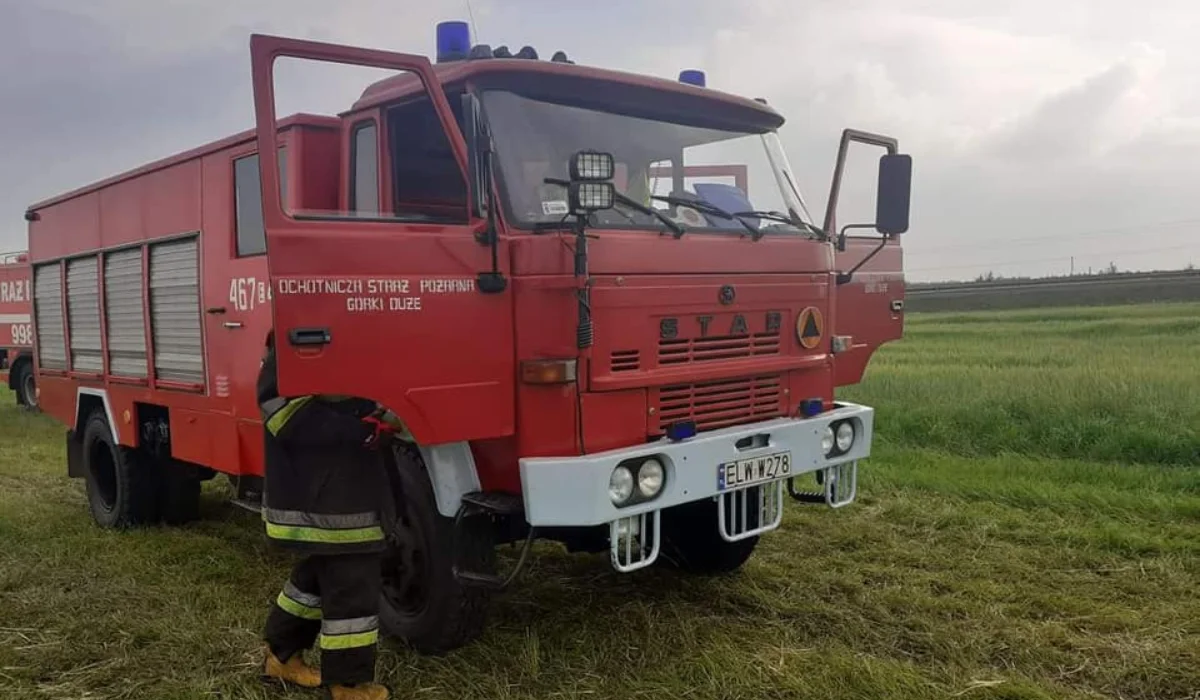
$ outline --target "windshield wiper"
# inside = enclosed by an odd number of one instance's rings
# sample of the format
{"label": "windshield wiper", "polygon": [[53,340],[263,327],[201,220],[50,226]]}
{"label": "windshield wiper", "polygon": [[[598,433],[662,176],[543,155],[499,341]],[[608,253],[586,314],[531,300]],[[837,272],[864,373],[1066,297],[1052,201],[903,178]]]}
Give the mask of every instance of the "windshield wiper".
{"label": "windshield wiper", "polygon": [[756,241],[763,236],[761,231],[752,226],[739,215],[724,210],[705,201],[693,200],[676,196],[666,196],[652,195],[652,199],[665,202],[677,206],[684,206],[694,209],[698,212],[737,222],[750,233],[752,240]]}
{"label": "windshield wiper", "polygon": [[751,211],[735,212],[734,216],[769,220],[788,224],[800,229],[808,231],[819,236],[823,236],[823,232],[815,226],[794,215],[790,215],[775,211],[765,211],[753,210]]}
{"label": "windshield wiper", "polygon": [[614,192],[615,200],[619,203],[644,214],[652,216],[673,232],[676,239],[680,238],[685,232],[684,227],[668,217],[664,213],[657,209],[644,205],[637,201],[619,192]]}
{"label": "windshield wiper", "polygon": [[[685,229],[680,225],[658,210],[642,204],[618,191],[614,191],[615,201],[639,212],[655,218],[674,233],[674,238],[679,238],[685,233]],[[544,183],[566,187],[570,185],[568,181],[554,178],[545,178]]]}

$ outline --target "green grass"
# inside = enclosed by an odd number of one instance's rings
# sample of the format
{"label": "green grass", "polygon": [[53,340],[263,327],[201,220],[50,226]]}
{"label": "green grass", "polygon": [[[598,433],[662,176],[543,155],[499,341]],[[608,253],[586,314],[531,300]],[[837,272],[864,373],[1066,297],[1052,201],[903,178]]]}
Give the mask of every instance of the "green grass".
{"label": "green grass", "polygon": [[1175,464],[1200,464],[1200,304],[1141,306],[918,315],[909,319],[906,341],[889,346],[873,361],[864,384],[845,393],[849,398],[878,407],[881,438],[892,444],[933,448],[965,456],[981,456],[1005,452],[1091,460]]}
{"label": "green grass", "polygon": [[[888,347],[846,397],[877,406],[878,446],[862,477],[860,502],[839,511],[790,507],[783,530],[765,539],[751,563],[738,575],[704,581],[657,569],[624,577],[611,572],[604,556],[570,556],[543,546],[519,586],[496,601],[492,627],[479,643],[444,658],[425,658],[389,643],[381,657],[380,674],[403,697],[430,698],[1006,698],[1110,698],[1167,700],[1200,697],[1200,353],[1200,305],[916,316],[904,342]],[[0,408],[0,698],[300,698],[257,681],[259,632],[268,604],[287,572],[287,560],[265,551],[260,522],[226,504],[216,482],[206,491],[203,521],[181,528],[111,534],[91,525],[80,484],[65,479],[61,430],[48,419]]]}

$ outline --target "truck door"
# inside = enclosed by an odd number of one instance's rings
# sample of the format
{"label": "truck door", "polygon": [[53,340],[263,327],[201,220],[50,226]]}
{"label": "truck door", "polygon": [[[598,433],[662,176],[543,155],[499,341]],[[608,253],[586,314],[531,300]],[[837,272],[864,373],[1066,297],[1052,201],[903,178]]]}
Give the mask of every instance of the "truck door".
{"label": "truck door", "polygon": [[[869,220],[872,208],[858,206],[839,212],[844,179],[851,144],[880,147],[889,155],[896,155],[898,148],[895,139],[847,129],[843,132],[826,213],[825,230],[836,235],[835,270],[835,304],[833,316],[833,335],[845,338],[848,346],[837,354],[835,365],[835,380],[838,387],[860,382],[872,352],[882,344],[902,337],[905,285],[900,235],[876,231],[880,209],[878,198],[887,196],[883,179],[877,177],[875,213],[876,221]],[[851,167],[857,175],[876,175],[883,171],[864,172],[873,161],[867,158],[857,158]],[[855,218],[839,222],[839,214]],[[907,219],[907,192],[905,192],[905,215]]]}
{"label": "truck door", "polygon": [[[340,164],[312,162],[299,165],[296,177],[319,178],[336,166],[341,183],[340,211],[313,211],[281,206],[277,162],[264,158],[260,168],[280,391],[285,395],[325,394],[350,395],[375,400],[396,412],[421,444],[427,445],[512,434],[514,417],[514,361],[511,288],[481,290],[477,275],[491,269],[491,248],[479,242],[486,225],[468,206],[467,147],[445,94],[424,57],[256,35],[250,40],[259,152],[272,152],[276,122],[273,65],[280,56],[401,71],[375,86],[343,117],[344,133]],[[500,241],[500,273],[508,276],[507,251]]]}

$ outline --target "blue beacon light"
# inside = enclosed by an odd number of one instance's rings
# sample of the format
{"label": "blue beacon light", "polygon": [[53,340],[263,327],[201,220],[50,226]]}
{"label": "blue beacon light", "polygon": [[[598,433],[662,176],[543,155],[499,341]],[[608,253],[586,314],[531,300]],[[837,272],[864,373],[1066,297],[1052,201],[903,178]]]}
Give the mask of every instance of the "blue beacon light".
{"label": "blue beacon light", "polygon": [[694,421],[683,421],[673,423],[667,428],[666,433],[667,438],[673,442],[678,442],[692,438],[697,434],[697,427]]}
{"label": "blue beacon light", "polygon": [[706,77],[704,72],[699,70],[682,70],[679,75],[678,81],[682,83],[693,85],[699,87],[706,87]]}
{"label": "blue beacon light", "polygon": [[448,62],[467,59],[471,50],[470,37],[470,29],[468,23],[463,21],[447,21],[436,24],[436,45],[437,49],[436,58],[438,63]]}

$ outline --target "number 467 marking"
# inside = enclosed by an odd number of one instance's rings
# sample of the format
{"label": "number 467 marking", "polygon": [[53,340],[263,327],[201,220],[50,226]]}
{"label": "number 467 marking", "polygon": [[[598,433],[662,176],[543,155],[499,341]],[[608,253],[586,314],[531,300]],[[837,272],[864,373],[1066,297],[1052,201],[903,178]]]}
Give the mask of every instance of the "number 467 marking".
{"label": "number 467 marking", "polygon": [[255,277],[231,278],[229,293],[229,302],[237,311],[250,311],[261,305],[266,305],[272,298],[270,286],[266,280],[259,280]]}

